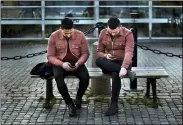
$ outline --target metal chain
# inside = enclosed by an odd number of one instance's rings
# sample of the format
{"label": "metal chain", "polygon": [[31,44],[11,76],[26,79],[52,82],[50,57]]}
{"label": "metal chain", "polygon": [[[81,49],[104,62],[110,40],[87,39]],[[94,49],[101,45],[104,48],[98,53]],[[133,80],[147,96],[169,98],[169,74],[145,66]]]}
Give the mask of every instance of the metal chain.
{"label": "metal chain", "polygon": [[95,26],[93,27],[88,30],[84,32],[85,37],[86,36],[94,31],[97,26]]}
{"label": "metal chain", "polygon": [[25,56],[21,56],[7,57],[1,57],[1,60],[8,60],[12,59],[15,60],[19,60],[25,58],[30,58],[40,55],[47,53],[47,51],[42,51],[40,52],[29,54]]}
{"label": "metal chain", "polygon": [[[137,46],[144,50],[148,50],[151,51],[156,54],[161,54],[165,55],[169,57],[174,57],[183,58],[183,55],[177,55],[172,53],[166,52],[166,53],[156,49],[150,49],[149,47],[137,44],[138,43],[135,43]],[[35,53],[30,54],[23,56],[6,57],[1,57],[1,60],[9,60],[13,59],[14,60],[19,60],[25,58],[30,58],[40,55],[47,53],[47,49],[46,51],[43,51]],[[104,23],[100,22],[96,23],[96,25],[85,32],[84,33],[85,35],[89,35],[88,34],[93,32],[96,28],[103,28],[105,27]]]}
{"label": "metal chain", "polygon": [[161,54],[165,55],[169,57],[174,57],[183,58],[183,55],[178,55],[168,52],[163,52],[159,50],[155,49],[150,49],[149,47],[137,44],[138,43],[135,43],[137,46],[144,50],[148,50],[151,51],[156,54]]}

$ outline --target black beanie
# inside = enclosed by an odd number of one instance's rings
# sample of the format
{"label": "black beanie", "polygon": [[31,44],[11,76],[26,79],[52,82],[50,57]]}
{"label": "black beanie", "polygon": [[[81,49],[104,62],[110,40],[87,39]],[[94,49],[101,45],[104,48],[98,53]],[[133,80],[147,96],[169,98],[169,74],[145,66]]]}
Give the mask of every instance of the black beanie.
{"label": "black beanie", "polygon": [[73,21],[69,18],[64,18],[61,23],[61,27],[64,29],[68,29],[66,30],[71,29],[73,28]]}
{"label": "black beanie", "polygon": [[120,20],[118,18],[112,17],[108,20],[108,22],[107,23],[110,29],[116,29],[120,24]]}

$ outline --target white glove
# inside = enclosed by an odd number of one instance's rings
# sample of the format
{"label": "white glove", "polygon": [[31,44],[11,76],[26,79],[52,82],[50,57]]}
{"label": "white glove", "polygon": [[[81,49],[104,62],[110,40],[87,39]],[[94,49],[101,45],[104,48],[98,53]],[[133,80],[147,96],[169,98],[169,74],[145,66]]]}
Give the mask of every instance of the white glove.
{"label": "white glove", "polygon": [[69,71],[70,67],[69,64],[71,63],[67,62],[65,62],[62,64],[62,68],[66,70],[67,71]]}
{"label": "white glove", "polygon": [[106,59],[110,60],[114,60],[116,58],[110,54],[107,54],[105,55]]}
{"label": "white glove", "polygon": [[127,74],[127,70],[123,67],[122,67],[119,74],[119,77],[122,78]]}

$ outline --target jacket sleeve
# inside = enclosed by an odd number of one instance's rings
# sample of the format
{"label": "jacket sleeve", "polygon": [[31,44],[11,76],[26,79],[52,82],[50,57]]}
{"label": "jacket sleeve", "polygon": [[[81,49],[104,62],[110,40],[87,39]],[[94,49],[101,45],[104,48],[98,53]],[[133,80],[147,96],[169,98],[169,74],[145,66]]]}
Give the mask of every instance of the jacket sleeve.
{"label": "jacket sleeve", "polygon": [[90,54],[89,55],[89,51],[87,41],[83,33],[82,34],[82,35],[81,46],[82,44],[81,49],[81,55],[78,61],[76,62],[80,65],[83,65],[87,60],[88,59]]}
{"label": "jacket sleeve", "polygon": [[63,62],[56,58],[56,49],[55,38],[53,34],[52,34],[49,39],[48,41],[47,50],[47,56],[48,62],[49,62],[54,65],[58,66],[62,66]]}
{"label": "jacket sleeve", "polygon": [[97,47],[96,52],[97,52],[97,56],[100,57],[104,57],[105,55],[105,47],[102,41],[102,30],[101,33],[100,33]]}
{"label": "jacket sleeve", "polygon": [[122,67],[126,68],[127,69],[131,63],[132,61],[134,49],[134,40],[133,33],[131,32],[127,34],[126,39],[125,54],[124,61],[123,59]]}

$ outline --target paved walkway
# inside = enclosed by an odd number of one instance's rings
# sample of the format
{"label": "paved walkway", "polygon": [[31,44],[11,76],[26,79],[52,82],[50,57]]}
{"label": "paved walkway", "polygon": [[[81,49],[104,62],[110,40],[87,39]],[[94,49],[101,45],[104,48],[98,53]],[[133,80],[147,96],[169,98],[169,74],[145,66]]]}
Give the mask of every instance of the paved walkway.
{"label": "paved walkway", "polygon": [[[16,60],[1,61],[1,86],[2,90],[1,109],[1,124],[5,125],[14,124],[28,125],[59,124],[57,125],[64,124],[117,124],[158,124],[156,125],[163,124],[182,124],[182,59],[175,57],[169,57],[162,55],[155,54],[150,51],[143,50],[138,47],[138,66],[160,66],[164,67],[170,76],[169,78],[162,78],[157,81],[157,89],[159,101],[159,108],[155,109],[150,107],[150,105],[142,99],[145,93],[145,89],[143,92],[133,93],[125,92],[121,90],[119,105],[119,111],[116,115],[108,117],[103,115],[105,111],[108,107],[108,103],[100,101],[96,101],[92,99],[87,103],[82,105],[82,109],[77,111],[79,116],[73,117],[69,117],[67,108],[58,91],[54,81],[54,94],[57,98],[56,103],[53,108],[49,110],[42,107],[44,100],[40,100],[40,97],[45,97],[45,81],[41,79],[36,79],[30,78],[29,72],[37,63],[46,61],[46,57],[45,54],[31,58]],[[47,45],[42,44],[32,45],[26,44],[28,45],[2,45],[2,56],[6,56],[25,55],[45,50]],[[165,52],[171,52],[177,54],[182,54],[182,44],[168,43],[155,43],[151,44],[145,44],[154,49],[159,49]],[[75,97],[78,79],[66,79],[67,84],[69,88],[69,92],[74,99]],[[138,79],[138,86],[146,87],[145,83],[145,79]],[[128,86],[129,82],[126,82],[121,85],[124,86]],[[86,64],[89,66],[89,62]],[[85,100],[85,97],[82,98]]]}

